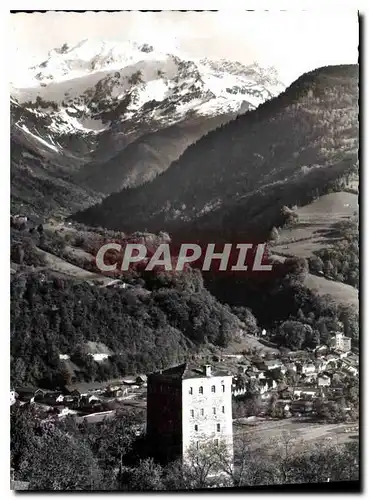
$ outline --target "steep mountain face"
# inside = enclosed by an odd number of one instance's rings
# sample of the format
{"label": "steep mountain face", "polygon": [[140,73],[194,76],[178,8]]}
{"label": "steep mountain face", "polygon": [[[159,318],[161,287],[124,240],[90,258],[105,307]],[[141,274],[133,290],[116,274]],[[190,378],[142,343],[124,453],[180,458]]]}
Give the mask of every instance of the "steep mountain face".
{"label": "steep mountain face", "polygon": [[281,206],[307,203],[320,194],[339,189],[347,176],[351,175],[357,167],[358,154],[358,68],[355,64],[320,68],[302,76],[281,95],[263,104],[256,110],[238,117],[233,121],[209,133],[192,146],[162,174],[148,184],[111,195],[100,204],[75,215],[75,219],[89,224],[130,231],[141,230],[178,232],[183,238],[186,233],[191,237],[206,232],[227,235],[249,236],[253,234],[264,237],[273,225],[278,225]]}
{"label": "steep mountain face", "polygon": [[81,188],[66,175],[65,170],[69,167],[61,161],[57,164],[48,154],[48,147],[40,143],[40,147],[35,148],[31,140],[20,132],[11,137],[11,213],[16,214],[23,213],[35,221],[53,216],[59,216],[64,217],[74,211],[83,209],[102,200],[101,197],[95,192],[85,187]]}
{"label": "steep mountain face", "polygon": [[[66,45],[51,52],[47,60],[32,68],[25,74],[17,75],[12,83],[11,98],[12,134],[22,139],[27,146],[63,168],[72,181],[106,194],[151,179],[156,173],[165,170],[171,162],[179,157],[187,146],[213,128],[258,105],[284,89],[273,69],[264,70],[255,64],[247,67],[225,61],[190,61],[177,51],[170,53],[154,49],[151,45],[133,43],[113,44],[105,42],[97,43],[86,40],[71,48]],[[181,137],[177,147],[173,147],[173,138]],[[131,146],[126,159],[124,149]],[[153,138],[157,132],[159,139]]]}

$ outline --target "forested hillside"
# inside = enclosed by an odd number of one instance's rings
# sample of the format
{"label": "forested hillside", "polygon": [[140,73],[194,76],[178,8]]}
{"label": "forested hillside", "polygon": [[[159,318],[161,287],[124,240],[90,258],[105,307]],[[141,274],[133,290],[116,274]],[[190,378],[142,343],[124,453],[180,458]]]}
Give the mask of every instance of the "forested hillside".
{"label": "forested hillside", "polygon": [[[35,274],[19,275],[11,283],[11,329],[12,381],[16,384],[38,384],[51,387],[60,386],[70,383],[75,374],[68,372],[59,354],[69,354],[71,360],[78,368],[77,377],[81,380],[104,380],[116,376],[152,371],[182,361],[184,355],[209,342],[223,347],[239,332],[240,322],[231,312],[229,308],[220,304],[203,286],[200,273],[195,271],[181,283],[152,277],[150,284],[151,289],[128,289],[102,288],[85,283],[78,283],[56,278],[50,279]],[[113,354],[106,363],[95,363],[86,350],[87,341],[102,342]]]}
{"label": "forested hillside", "polygon": [[222,235],[246,235],[255,234],[264,238],[273,226],[280,226],[280,209],[285,205],[303,205],[322,194],[341,189],[351,174],[357,172],[358,126],[358,67],[353,64],[320,68],[302,76],[279,96],[209,133],[192,146],[165,172],[149,183],[134,189],[126,189],[110,196],[101,203],[75,215],[75,219],[91,225],[131,231],[140,230],[177,232],[182,236],[221,231]]}

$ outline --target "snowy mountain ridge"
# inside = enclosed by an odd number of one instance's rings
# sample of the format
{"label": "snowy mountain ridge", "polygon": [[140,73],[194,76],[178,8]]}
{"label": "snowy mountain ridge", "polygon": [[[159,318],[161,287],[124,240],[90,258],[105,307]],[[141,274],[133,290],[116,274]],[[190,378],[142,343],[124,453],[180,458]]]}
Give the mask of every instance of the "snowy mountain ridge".
{"label": "snowy mountain ridge", "polygon": [[284,90],[284,86],[273,68],[264,69],[255,64],[246,66],[234,61],[190,58],[170,43],[166,45],[132,42],[116,43],[104,41],[84,40],[71,48],[67,44],[52,50],[44,61],[24,71],[16,67],[11,89],[11,106],[12,138],[20,151],[13,168],[28,169],[29,157],[21,153],[41,155],[43,160],[32,171],[32,175],[51,176],[58,181],[60,174],[78,184],[78,188],[87,188],[105,194],[127,187],[149,181],[169,167],[190,145],[215,128],[250,110]]}
{"label": "snowy mountain ridge", "polygon": [[260,103],[282,91],[284,87],[273,74],[273,78],[267,78],[268,71],[263,70],[255,64],[248,67],[227,61],[187,60],[176,51],[170,54],[154,49],[152,45],[132,42],[117,43],[84,40],[70,49],[65,43],[61,48],[50,51],[48,58],[40,64],[32,67],[23,77],[12,83],[12,96],[18,104],[26,108],[37,117],[49,122],[44,126],[53,134],[68,134],[77,131],[89,134],[97,134],[112,126],[133,121],[144,121],[153,131],[162,124],[169,125],[188,117],[188,113],[205,116],[244,111],[257,107]]}

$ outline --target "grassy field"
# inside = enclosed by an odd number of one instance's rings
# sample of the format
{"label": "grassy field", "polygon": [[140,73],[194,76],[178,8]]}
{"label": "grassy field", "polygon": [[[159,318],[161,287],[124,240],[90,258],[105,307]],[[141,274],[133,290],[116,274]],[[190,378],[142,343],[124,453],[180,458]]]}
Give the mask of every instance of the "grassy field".
{"label": "grassy field", "polygon": [[75,265],[70,263],[59,257],[55,255],[40,249],[37,250],[45,256],[46,262],[47,267],[51,270],[62,274],[68,277],[73,278],[78,280],[89,281],[98,281],[100,285],[105,285],[111,282],[112,279],[97,273],[93,273]]}
{"label": "grassy field", "polygon": [[[345,192],[338,192],[323,196],[309,205],[301,207],[296,210],[300,220],[294,227],[281,230],[276,244],[272,248],[275,260],[281,261],[287,257],[295,257],[308,258],[312,256],[314,251],[335,246],[338,240],[337,236],[332,234],[333,224],[351,218],[358,209],[358,195]],[[327,295],[337,303],[354,305],[357,309],[359,305],[358,296],[358,290],[351,286],[330,280],[324,277],[308,274],[305,281],[307,287],[321,295]]]}
{"label": "grassy field", "polygon": [[337,241],[337,236],[332,235],[333,224],[351,218],[358,209],[358,196],[354,194],[345,192],[327,194],[310,204],[296,209],[299,219],[298,223],[291,228],[286,228],[280,231],[277,243],[272,247],[275,254],[283,256],[294,256],[307,258],[312,256],[314,251],[333,246]]}
{"label": "grassy field", "polygon": [[238,354],[244,351],[251,352],[249,351],[254,350],[260,353],[279,353],[278,349],[274,349],[263,344],[255,337],[246,333],[241,340],[234,340],[228,345],[226,349],[223,350],[224,354]]}
{"label": "grassy field", "polygon": [[359,306],[359,295],[357,289],[349,285],[342,283],[329,280],[323,277],[316,276],[311,274],[308,274],[305,280],[305,285],[311,290],[315,291],[320,295],[326,295],[330,296],[333,301],[339,304],[345,304],[355,306],[358,310]]}
{"label": "grassy field", "polygon": [[284,441],[286,435],[295,440],[297,446],[321,443],[325,440],[335,444],[342,444],[358,438],[358,431],[344,432],[352,428],[356,425],[343,423],[333,424],[318,423],[306,418],[293,418],[278,420],[267,420],[259,419],[251,420],[247,423],[242,423],[239,421],[234,421],[234,436],[235,440],[238,438],[249,442],[250,446],[261,447],[273,446],[276,440]]}

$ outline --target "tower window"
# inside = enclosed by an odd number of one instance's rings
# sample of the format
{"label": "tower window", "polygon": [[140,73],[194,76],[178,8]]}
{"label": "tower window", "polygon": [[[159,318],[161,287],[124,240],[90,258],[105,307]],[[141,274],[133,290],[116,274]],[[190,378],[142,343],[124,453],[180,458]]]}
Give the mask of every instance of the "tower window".
{"label": "tower window", "polygon": [[211,392],[214,393],[216,392],[216,389],[214,384],[211,388]]}
{"label": "tower window", "polygon": [[225,413],[225,408],[226,407],[222,406],[222,413]]}
{"label": "tower window", "polygon": [[217,424],[217,432],[220,432],[220,424]]}
{"label": "tower window", "polygon": [[192,408],[190,412],[192,418],[193,416],[194,418],[194,411]]}
{"label": "tower window", "polygon": [[199,393],[202,394],[203,394],[203,386],[200,386],[199,389]]}
{"label": "tower window", "polygon": [[193,393],[193,389],[191,386],[189,389],[189,394],[192,395]]}
{"label": "tower window", "polygon": [[215,446],[218,446],[219,444],[219,440],[217,439],[216,438],[214,442]]}
{"label": "tower window", "polygon": [[204,409],[201,409],[201,416],[204,416]]}
{"label": "tower window", "polygon": [[196,441],[196,448],[198,451],[199,447],[199,441]]}
{"label": "tower window", "polygon": [[197,431],[198,431],[198,427],[197,423],[194,427],[194,430]]}
{"label": "tower window", "polygon": [[222,392],[225,392],[225,386],[223,383],[222,388]]}
{"label": "tower window", "polygon": [[217,408],[213,407],[213,412],[214,416],[216,413],[216,409]]}

